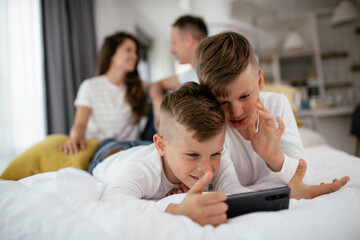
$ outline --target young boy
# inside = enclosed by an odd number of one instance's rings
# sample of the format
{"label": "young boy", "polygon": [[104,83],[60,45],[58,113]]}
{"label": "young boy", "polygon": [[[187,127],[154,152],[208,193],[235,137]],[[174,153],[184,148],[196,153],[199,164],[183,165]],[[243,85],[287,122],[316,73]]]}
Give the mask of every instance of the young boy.
{"label": "young boy", "polygon": [[[305,165],[305,161],[298,159],[303,159],[305,155],[293,113],[287,98],[282,94],[260,92],[264,85],[263,71],[259,67],[251,46],[245,37],[235,32],[224,32],[208,38],[201,42],[195,55],[195,68],[201,83],[210,89],[221,105],[225,115],[227,125],[225,145],[230,148],[230,157],[234,164],[240,182],[244,187],[269,178],[273,179],[273,175],[279,176],[286,184],[294,174],[299,163]],[[311,175],[308,170],[304,180],[309,182]],[[277,128],[273,116],[276,116]]]}
{"label": "young boy", "polygon": [[[152,206],[169,213],[187,216],[202,225],[208,224],[217,225],[226,221],[227,206],[224,202],[226,198],[226,193],[234,193],[251,191],[242,187],[239,183],[231,161],[222,161],[223,171],[218,172],[225,136],[225,118],[220,106],[216,100],[206,88],[196,83],[187,83],[175,91],[166,95],[161,107],[159,134],[154,134],[154,144],[135,147],[116,153],[108,157],[93,170],[93,175],[109,185],[102,196],[102,200],[109,201],[120,201],[124,203],[131,201],[132,205],[137,204],[139,208],[145,209]],[[140,199],[159,199],[167,196],[169,192],[185,192],[190,189],[183,201],[179,204],[171,204],[164,206],[152,201],[136,200]],[[201,195],[210,181],[215,191],[220,191]]]}

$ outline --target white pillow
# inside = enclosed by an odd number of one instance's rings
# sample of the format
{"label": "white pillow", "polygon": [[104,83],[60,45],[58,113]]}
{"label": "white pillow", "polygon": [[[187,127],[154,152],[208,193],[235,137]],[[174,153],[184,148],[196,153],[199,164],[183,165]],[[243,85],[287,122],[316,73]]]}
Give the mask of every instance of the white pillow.
{"label": "white pillow", "polygon": [[299,130],[300,136],[304,147],[309,147],[319,145],[327,144],[327,143],[324,137],[319,133],[309,128],[302,126],[298,128],[300,129]]}

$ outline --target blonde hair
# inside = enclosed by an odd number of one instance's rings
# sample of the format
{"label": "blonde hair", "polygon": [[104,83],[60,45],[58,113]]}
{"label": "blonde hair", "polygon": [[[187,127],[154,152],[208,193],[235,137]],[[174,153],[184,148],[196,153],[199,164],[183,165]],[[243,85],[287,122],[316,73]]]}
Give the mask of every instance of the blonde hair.
{"label": "blonde hair", "polygon": [[208,87],[216,96],[227,97],[228,92],[227,91],[229,84],[233,83],[239,75],[246,70],[249,64],[257,68],[258,64],[253,52],[251,45],[245,37],[235,32],[224,32],[204,39],[199,45],[196,51],[194,61],[196,70],[200,83]]}
{"label": "blonde hair", "polygon": [[175,123],[182,125],[188,132],[194,132],[193,137],[200,142],[205,141],[221,133],[225,128],[225,118],[221,107],[214,97],[206,87],[193,82],[190,82],[183,85],[177,90],[166,95],[161,105],[160,120],[160,135],[162,135],[166,141],[171,141],[174,136],[173,135]]}

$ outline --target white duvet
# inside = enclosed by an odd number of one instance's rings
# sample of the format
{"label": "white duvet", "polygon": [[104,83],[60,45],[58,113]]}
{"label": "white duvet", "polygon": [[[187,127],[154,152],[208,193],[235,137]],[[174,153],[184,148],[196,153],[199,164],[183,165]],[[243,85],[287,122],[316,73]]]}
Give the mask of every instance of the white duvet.
{"label": "white duvet", "polygon": [[[17,181],[0,181],[0,239],[148,239],[297,239],[360,239],[360,159],[325,145],[306,149],[306,153],[308,157],[307,162],[311,163],[315,175],[314,184],[318,184],[323,181],[329,182],[334,178],[338,178],[348,175],[351,179],[349,183],[337,192],[310,200],[291,200],[289,209],[276,212],[260,212],[243,215],[229,220],[225,223],[215,228],[211,226],[202,227],[183,216],[175,216],[152,209],[142,212],[128,204],[98,202],[98,200],[104,188],[103,184],[84,171],[72,168],[68,168],[55,172],[40,174]],[[180,201],[183,195],[175,195],[160,201]]]}

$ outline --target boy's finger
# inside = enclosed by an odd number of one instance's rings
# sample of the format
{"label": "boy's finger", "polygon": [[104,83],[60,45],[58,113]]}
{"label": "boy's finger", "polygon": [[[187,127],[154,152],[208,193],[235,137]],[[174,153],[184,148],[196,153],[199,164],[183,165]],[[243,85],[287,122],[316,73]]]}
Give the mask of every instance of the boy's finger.
{"label": "boy's finger", "polygon": [[222,192],[211,192],[202,196],[201,201],[202,204],[205,205],[210,205],[218,203],[223,202],[227,199],[227,197],[226,193]]}
{"label": "boy's finger", "polygon": [[260,123],[266,124],[265,123],[270,126],[275,128],[275,122],[272,115],[270,115],[272,114],[264,111],[262,111],[258,110],[257,113],[259,115],[259,119]]}
{"label": "boy's finger", "polygon": [[199,179],[189,191],[188,193],[202,193],[207,186],[210,182],[212,178],[213,175],[212,172],[208,171],[201,179]]}
{"label": "boy's finger", "polygon": [[263,110],[264,108],[264,106],[259,102],[257,102],[256,105],[255,105],[258,110]]}
{"label": "boy's finger", "polygon": [[282,134],[283,133],[285,129],[285,125],[281,118],[279,117],[277,117],[276,120],[278,122],[279,126],[277,130],[277,131],[281,136]]}
{"label": "boy's finger", "polygon": [[258,102],[256,103],[256,107],[260,110],[267,113],[270,113],[270,111],[266,108],[265,107],[263,103],[262,104],[261,100],[258,99]]}
{"label": "boy's finger", "polygon": [[257,114],[265,120],[273,120],[273,116],[269,113],[265,111],[259,110],[257,110]]}
{"label": "boy's finger", "polygon": [[299,159],[299,161],[298,166],[294,175],[291,179],[290,182],[300,183],[302,182],[306,172],[306,163],[304,159]]}
{"label": "boy's finger", "polygon": [[255,122],[254,120],[251,120],[249,121],[247,127],[248,125],[249,136],[250,134],[250,139],[252,139],[256,133],[256,129]]}
{"label": "boy's finger", "polygon": [[346,176],[337,181],[328,184],[316,185],[311,187],[311,193],[312,197],[321,196],[319,195],[328,194],[334,192],[338,190],[346,184],[351,179],[347,176]]}
{"label": "boy's finger", "polygon": [[205,224],[210,224],[214,226],[217,226],[221,224],[226,222],[227,218],[226,213],[225,213],[218,215],[209,217],[206,222],[208,222]]}
{"label": "boy's finger", "polygon": [[220,215],[227,212],[228,208],[228,205],[224,202],[223,201],[216,204],[209,205],[203,208],[205,213],[206,213],[206,216],[209,217]]}

